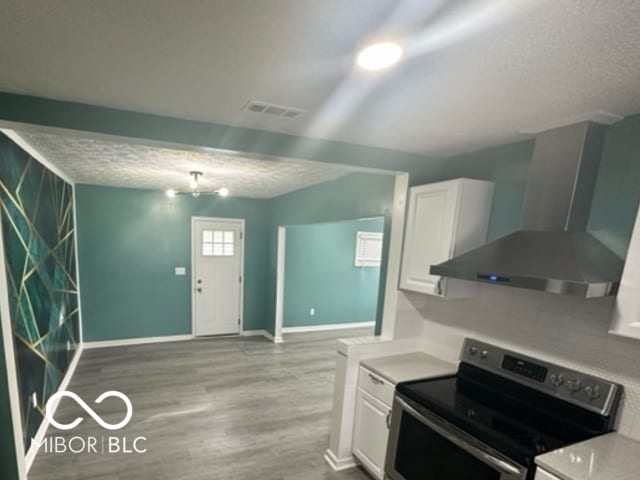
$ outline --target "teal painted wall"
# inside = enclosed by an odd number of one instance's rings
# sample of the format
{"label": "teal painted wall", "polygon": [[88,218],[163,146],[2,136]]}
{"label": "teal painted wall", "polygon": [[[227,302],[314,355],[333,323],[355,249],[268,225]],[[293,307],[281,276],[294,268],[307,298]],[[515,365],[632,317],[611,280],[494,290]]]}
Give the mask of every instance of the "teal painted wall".
{"label": "teal painted wall", "polygon": [[[273,334],[275,322],[276,267],[277,227],[377,217],[382,216],[384,220],[383,260],[380,270],[380,278],[386,278],[388,246],[395,180],[395,176],[369,173],[354,173],[332,181],[313,186],[274,198],[270,201],[271,221],[269,256],[269,282],[267,306],[268,319],[266,328]],[[385,282],[380,282],[376,318],[376,328],[379,332],[384,296]]]}
{"label": "teal painted wall", "polygon": [[426,158],[422,155],[349,143],[290,135],[228,125],[189,120],[64,101],[54,100],[31,96],[0,92],[0,118],[9,121],[149,140],[208,147],[280,157],[287,157],[389,170],[413,171]]}
{"label": "teal painted wall", "polygon": [[533,140],[530,140],[481,150],[444,159],[426,161],[422,170],[411,176],[411,185],[417,185],[463,177],[491,181],[495,183],[495,188],[490,221],[488,228],[488,240],[493,240],[519,229],[521,224],[521,213],[525,194],[530,161],[533,150]]}
{"label": "teal painted wall", "polygon": [[588,230],[595,236],[620,256],[624,258],[627,252],[640,200],[640,115],[635,115],[613,125],[609,127],[605,141],[602,158],[595,190],[589,222]]}
{"label": "teal painted wall", "polygon": [[[275,254],[277,225],[291,225],[386,215],[385,228],[387,228],[394,183],[392,175],[354,174],[328,183],[314,186],[270,200],[208,197],[180,197],[170,200],[157,191],[77,185],[78,251],[85,341],[96,341],[143,337],[187,334],[191,332],[190,219],[194,216],[245,218],[244,329],[273,329],[275,306]],[[187,266],[187,276],[174,276],[174,266]]]}
{"label": "teal painted wall", "polygon": [[[438,160],[419,155],[346,143],[299,137],[238,127],[194,121],[15,94],[0,93],[0,118],[4,120],[158,141],[222,148],[265,155],[284,156],[410,172],[413,185],[464,176],[495,181],[496,187],[488,237],[493,239],[518,229],[533,141],[520,142]],[[385,233],[389,228],[389,216],[393,187],[392,176],[374,181],[370,184],[353,176],[353,188],[343,179],[289,194],[267,202],[266,253],[263,276],[267,308],[266,320],[259,320],[260,315],[252,316],[253,325],[272,329],[275,300],[275,226],[341,220],[381,214],[385,216]],[[638,137],[637,116],[612,126],[608,136],[589,229],[617,252],[625,251],[632,224],[632,214],[637,204],[637,170],[633,163],[637,156],[631,153],[637,146],[633,139]],[[163,328],[167,332],[184,331],[175,326]],[[386,276],[386,261],[382,267],[381,277]],[[615,207],[615,215],[606,215]],[[617,189],[622,179],[622,192]]]}
{"label": "teal painted wall", "polygon": [[392,174],[354,173],[335,180],[319,184],[276,197],[270,200],[272,219],[273,225],[296,225],[338,221],[383,216],[390,218],[395,178]]}
{"label": "teal painted wall", "polygon": [[[200,197],[177,197],[171,200],[157,191],[77,185],[78,240],[84,341],[93,341],[156,336],[187,334],[191,333],[191,216],[245,218],[244,329],[264,329],[267,273],[268,207],[265,201],[238,198]],[[187,266],[187,276],[174,276],[174,266]]]}
{"label": "teal painted wall", "polygon": [[[356,267],[354,263],[357,231],[384,232],[384,218],[358,220],[286,227],[285,282],[283,320],[283,327],[337,324],[375,321],[377,312],[380,271],[380,267]],[[315,316],[310,315],[310,308],[315,308]]]}

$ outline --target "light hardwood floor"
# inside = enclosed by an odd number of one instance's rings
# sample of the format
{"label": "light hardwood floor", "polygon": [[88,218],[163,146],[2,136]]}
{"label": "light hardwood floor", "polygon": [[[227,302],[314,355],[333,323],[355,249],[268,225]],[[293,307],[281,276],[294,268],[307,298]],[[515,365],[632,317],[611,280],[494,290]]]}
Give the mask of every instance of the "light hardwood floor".
{"label": "light hardwood floor", "polygon": [[335,474],[324,462],[323,453],[327,449],[334,375],[336,338],[372,334],[368,329],[286,335],[284,344],[275,345],[260,337],[225,338],[89,350],[84,352],[69,389],[79,395],[106,421],[117,423],[124,417],[122,400],[111,398],[96,406],[94,400],[106,390],[118,390],[129,396],[133,405],[133,420],[122,430],[110,432],[103,429],[71,400],[63,400],[55,418],[63,424],[83,415],[86,419],[70,433],[49,428],[48,436],[97,436],[99,443],[104,436],[147,437],[145,454],[102,454],[100,442],[97,454],[47,453],[40,450],[29,475],[29,480],[97,479],[104,480],[174,480],[364,480],[370,478],[359,468]]}

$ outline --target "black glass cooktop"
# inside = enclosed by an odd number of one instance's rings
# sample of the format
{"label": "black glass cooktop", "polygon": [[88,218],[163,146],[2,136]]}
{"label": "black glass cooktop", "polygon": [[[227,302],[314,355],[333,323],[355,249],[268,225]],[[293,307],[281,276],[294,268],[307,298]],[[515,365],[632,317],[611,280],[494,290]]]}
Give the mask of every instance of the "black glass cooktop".
{"label": "black glass cooktop", "polygon": [[397,392],[423,409],[438,416],[523,465],[528,467],[537,455],[611,431],[611,419],[578,407],[507,379],[463,363],[460,367],[457,375],[436,379],[402,383],[397,386]]}

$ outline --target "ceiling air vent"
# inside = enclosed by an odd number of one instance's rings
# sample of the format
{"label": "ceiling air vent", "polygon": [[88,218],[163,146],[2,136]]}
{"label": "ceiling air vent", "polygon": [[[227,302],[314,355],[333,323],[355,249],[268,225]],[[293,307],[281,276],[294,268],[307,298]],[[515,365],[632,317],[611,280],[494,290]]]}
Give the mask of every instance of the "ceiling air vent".
{"label": "ceiling air vent", "polygon": [[242,110],[260,114],[268,115],[288,119],[296,119],[302,115],[307,111],[297,108],[273,104],[265,102],[251,100],[244,106]]}

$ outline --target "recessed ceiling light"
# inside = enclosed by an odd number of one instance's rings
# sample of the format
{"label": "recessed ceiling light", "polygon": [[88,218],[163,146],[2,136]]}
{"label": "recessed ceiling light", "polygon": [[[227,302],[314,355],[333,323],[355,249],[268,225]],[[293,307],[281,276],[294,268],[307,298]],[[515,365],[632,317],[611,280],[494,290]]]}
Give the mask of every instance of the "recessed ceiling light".
{"label": "recessed ceiling light", "polygon": [[357,56],[356,62],[358,66],[365,70],[373,71],[385,69],[390,67],[397,63],[402,58],[403,52],[402,47],[396,43],[387,41],[385,42],[375,43],[360,50]]}
{"label": "recessed ceiling light", "polygon": [[168,189],[167,191],[166,189],[165,195],[169,198],[173,198],[175,197],[177,192],[173,189]]}
{"label": "recessed ceiling light", "polygon": [[225,187],[223,187],[218,190],[218,194],[223,197],[227,197],[229,194],[229,190]]}

